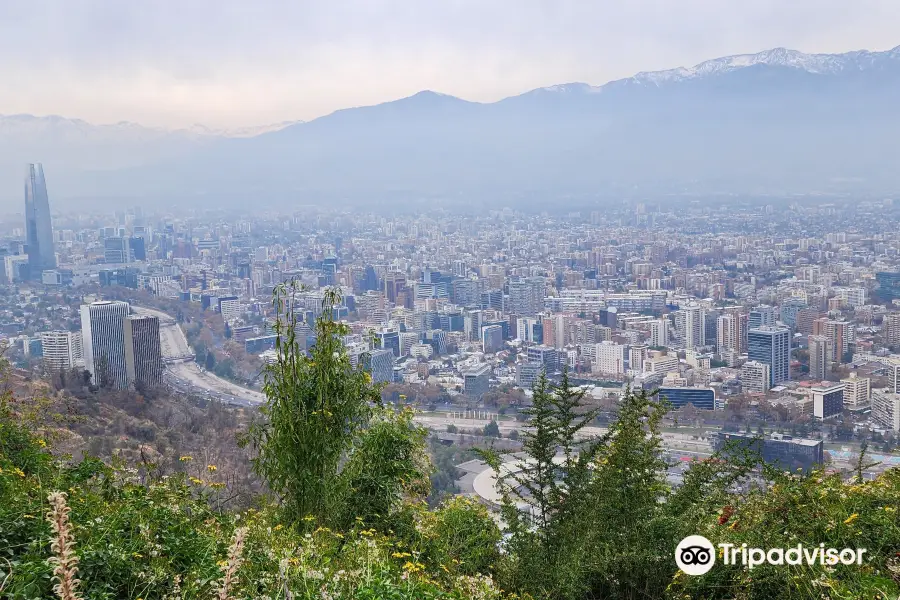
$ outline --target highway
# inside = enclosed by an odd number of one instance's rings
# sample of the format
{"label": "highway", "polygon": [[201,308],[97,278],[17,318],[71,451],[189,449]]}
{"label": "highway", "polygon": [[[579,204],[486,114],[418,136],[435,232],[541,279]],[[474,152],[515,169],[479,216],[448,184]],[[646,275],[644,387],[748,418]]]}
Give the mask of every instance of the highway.
{"label": "highway", "polygon": [[145,315],[158,317],[160,321],[161,350],[166,370],[165,375],[166,382],[176,389],[199,394],[225,403],[246,406],[254,406],[263,403],[266,399],[264,394],[233,383],[201,369],[194,360],[194,355],[181,328],[172,316],[154,309],[132,306],[133,311],[138,315]]}

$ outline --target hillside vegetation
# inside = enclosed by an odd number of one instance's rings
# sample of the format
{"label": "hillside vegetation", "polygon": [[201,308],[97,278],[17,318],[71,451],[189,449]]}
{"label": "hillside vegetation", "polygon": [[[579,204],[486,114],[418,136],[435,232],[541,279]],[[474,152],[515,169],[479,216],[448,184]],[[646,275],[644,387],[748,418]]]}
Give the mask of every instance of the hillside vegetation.
{"label": "hillside vegetation", "polygon": [[[559,384],[539,381],[521,442],[529,461],[513,476],[501,478],[503,529],[479,502],[456,497],[430,509],[425,502],[432,466],[427,459],[425,432],[412,421],[412,412],[388,407],[366,374],[352,367],[339,342],[345,326],[323,318],[317,325],[317,343],[306,356],[294,338],[289,299],[292,286],[277,290],[281,360],[267,370],[268,405],[259,421],[242,423],[241,443],[269,492],[255,494],[241,510],[216,502],[224,486],[220,466],[196,454],[178,457],[187,472],[158,468],[152,462],[102,461],[92,457],[74,458],[54,448],[51,432],[7,392],[0,404],[0,596],[18,599],[309,598],[337,599],[508,598],[588,599],[599,598],[897,598],[900,591],[900,471],[889,471],[872,481],[844,481],[839,475],[786,473],[767,468],[749,479],[757,460],[752,456],[696,462],[677,490],[666,482],[659,427],[666,408],[644,394],[632,393],[623,400],[606,437],[583,441],[578,432],[592,417],[565,376]],[[751,571],[717,564],[708,574],[693,578],[679,573],[673,557],[677,542],[694,533],[713,541],[763,547],[815,546],[867,548],[863,566],[761,566]],[[489,450],[483,458],[496,464],[502,456]],[[752,482],[747,492],[735,494],[736,484]],[[528,518],[519,507],[531,505]]]}

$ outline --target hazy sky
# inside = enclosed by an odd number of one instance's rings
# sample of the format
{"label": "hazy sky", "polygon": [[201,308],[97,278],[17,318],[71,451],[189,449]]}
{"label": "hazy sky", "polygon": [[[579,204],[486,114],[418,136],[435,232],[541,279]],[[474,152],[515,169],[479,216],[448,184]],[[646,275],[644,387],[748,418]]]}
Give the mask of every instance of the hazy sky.
{"label": "hazy sky", "polygon": [[173,128],[199,122],[212,127],[232,127],[313,118],[339,108],[376,103],[431,89],[473,100],[488,101],[547,85],[577,81],[599,84],[640,71],[692,65],[708,58],[784,46],[808,52],[838,52],[864,48],[881,51],[900,45],[900,0],[325,0],[1,0],[0,5],[0,113],[60,114],[102,124],[124,120]]}

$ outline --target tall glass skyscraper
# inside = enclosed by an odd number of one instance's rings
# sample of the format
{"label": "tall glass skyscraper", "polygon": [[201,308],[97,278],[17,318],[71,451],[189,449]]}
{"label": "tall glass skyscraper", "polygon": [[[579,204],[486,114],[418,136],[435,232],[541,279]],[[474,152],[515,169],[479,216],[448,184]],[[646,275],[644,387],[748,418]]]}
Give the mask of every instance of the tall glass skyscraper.
{"label": "tall glass skyscraper", "polygon": [[29,272],[29,278],[33,280],[41,280],[43,270],[56,269],[56,262],[47,189],[42,164],[28,164],[25,182],[25,208],[27,249]]}

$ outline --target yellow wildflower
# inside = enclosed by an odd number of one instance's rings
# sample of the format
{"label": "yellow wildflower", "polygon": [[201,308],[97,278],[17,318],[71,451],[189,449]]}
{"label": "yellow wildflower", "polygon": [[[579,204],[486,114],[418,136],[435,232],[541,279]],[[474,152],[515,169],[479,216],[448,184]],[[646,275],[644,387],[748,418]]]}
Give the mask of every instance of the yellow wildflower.
{"label": "yellow wildflower", "polygon": [[217,467],[214,465],[207,465],[207,469],[209,472],[213,472],[217,471]]}
{"label": "yellow wildflower", "polygon": [[178,459],[182,462],[187,462],[192,460],[194,459],[190,456],[182,456]]}
{"label": "yellow wildflower", "polygon": [[45,448],[47,447],[47,445],[46,441],[42,439],[38,439],[37,442],[37,443],[40,447]]}
{"label": "yellow wildflower", "polygon": [[278,524],[274,527],[274,531],[279,531],[284,528],[282,524]]}
{"label": "yellow wildflower", "polygon": [[859,515],[858,513],[855,513],[851,515],[851,516],[844,520],[844,524],[848,525],[852,523],[857,519]]}
{"label": "yellow wildflower", "polygon": [[18,476],[23,478],[25,477],[25,473],[19,468],[18,467],[14,467],[12,471],[15,475],[19,475]]}

